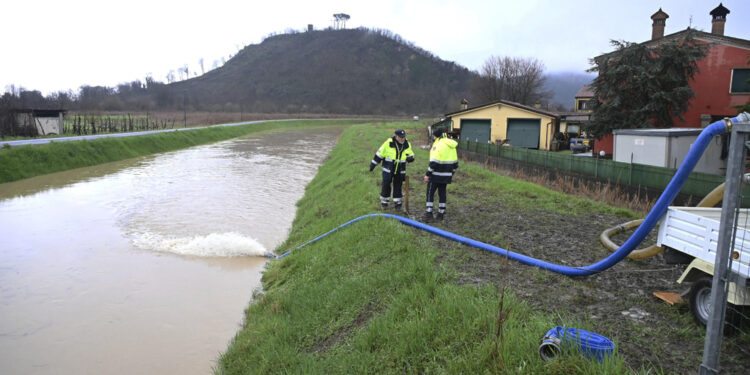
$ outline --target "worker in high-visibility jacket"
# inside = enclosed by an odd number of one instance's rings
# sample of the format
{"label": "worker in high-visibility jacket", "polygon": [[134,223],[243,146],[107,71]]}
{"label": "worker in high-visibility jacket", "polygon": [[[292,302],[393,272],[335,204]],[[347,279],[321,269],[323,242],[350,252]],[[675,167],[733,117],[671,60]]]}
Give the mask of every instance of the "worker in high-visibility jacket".
{"label": "worker in high-visibility jacket", "polygon": [[404,130],[399,129],[394,132],[394,136],[386,140],[376,152],[370,164],[370,172],[382,161],[382,184],[380,198],[381,208],[387,209],[390,201],[391,191],[393,192],[394,209],[401,209],[403,200],[402,184],[406,176],[406,163],[410,163],[415,160],[414,153],[409,143],[406,139],[406,134]]}
{"label": "worker in high-visibility jacket", "polygon": [[437,190],[439,201],[437,219],[442,220],[445,214],[447,198],[447,184],[451,183],[454,172],[458,167],[458,161],[456,149],[457,142],[446,137],[443,129],[435,129],[433,132],[433,143],[430,152],[430,157],[429,166],[424,179],[427,183],[426,211],[424,215],[424,221],[431,221],[433,218],[434,195]]}

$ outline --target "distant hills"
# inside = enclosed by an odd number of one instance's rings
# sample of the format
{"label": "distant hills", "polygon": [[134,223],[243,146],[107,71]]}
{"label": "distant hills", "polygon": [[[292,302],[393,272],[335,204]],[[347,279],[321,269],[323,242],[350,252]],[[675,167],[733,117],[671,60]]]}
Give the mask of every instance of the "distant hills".
{"label": "distant hills", "polygon": [[183,93],[191,105],[216,109],[237,110],[240,105],[244,111],[263,112],[299,112],[365,114],[394,114],[409,115],[442,113],[451,108],[457,108],[461,99],[467,96],[474,73],[463,67],[440,59],[428,52],[408,43],[386,30],[349,29],[345,30],[325,30],[273,36],[256,45],[250,45],[241,50],[224,65],[201,76],[168,85],[178,101]]}
{"label": "distant hills", "polygon": [[[201,76],[167,85],[174,104],[179,106],[183,100],[191,107],[203,110],[261,112],[369,114],[410,115],[437,115],[457,110],[462,98],[471,98],[470,87],[476,73],[452,62],[445,61],[385,30],[360,29],[322,30],[273,36],[258,44],[246,46],[222,66]],[[573,98],[582,85],[591,81],[593,75],[570,73],[547,74],[547,89],[554,94],[551,102],[568,109],[573,106]]]}
{"label": "distant hills", "polygon": [[590,84],[596,76],[596,74],[567,72],[557,72],[555,73],[550,73],[546,75],[545,90],[551,93],[552,97],[549,101],[560,109],[573,109],[575,104],[574,99],[579,90],[586,84]]}
{"label": "distant hills", "polygon": [[[5,94],[3,104],[9,107],[60,108],[79,110],[129,111],[174,110],[225,112],[347,114],[358,115],[416,115],[432,117],[459,110],[461,99],[467,98],[471,106],[486,102],[470,92],[477,73],[455,63],[443,60],[387,30],[358,28],[354,29],[308,31],[271,36],[258,44],[246,46],[222,66],[194,78],[167,84],[153,80],[128,82],[114,88],[98,86],[82,86],[77,96],[66,95],[44,98],[39,91],[26,91],[16,95]],[[584,84],[590,83],[594,76],[581,73],[548,73],[544,90],[551,94],[549,101],[561,110],[573,108],[575,95]]]}

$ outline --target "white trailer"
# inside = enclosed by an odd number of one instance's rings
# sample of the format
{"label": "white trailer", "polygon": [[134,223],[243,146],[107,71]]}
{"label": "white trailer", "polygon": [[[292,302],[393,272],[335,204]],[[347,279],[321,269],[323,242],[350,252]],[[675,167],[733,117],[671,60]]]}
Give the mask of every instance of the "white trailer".
{"label": "white trailer", "polygon": [[[721,208],[689,207],[674,207],[669,207],[659,228],[657,244],[693,257],[688,266],[679,279],[678,283],[691,282],[689,295],[690,309],[696,322],[706,325],[711,309],[710,298],[718,240],[721,212]],[[728,302],[736,306],[750,305],[750,235],[750,209],[741,209],[735,221],[737,229],[731,255],[731,269],[729,280]]]}

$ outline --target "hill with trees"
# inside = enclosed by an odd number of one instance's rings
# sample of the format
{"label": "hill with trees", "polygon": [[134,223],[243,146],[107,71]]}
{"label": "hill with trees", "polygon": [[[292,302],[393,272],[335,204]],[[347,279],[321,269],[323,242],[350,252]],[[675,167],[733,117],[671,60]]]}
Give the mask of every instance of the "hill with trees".
{"label": "hill with trees", "polygon": [[[0,97],[0,109],[21,108],[51,109],[56,108],[78,111],[187,111],[375,115],[412,115],[435,116],[457,110],[463,97],[475,104],[489,99],[479,97],[473,89],[483,76],[453,62],[445,61],[405,40],[388,30],[359,28],[315,30],[270,36],[260,43],[246,46],[221,66],[195,77],[165,84],[150,77],[109,87],[83,85],[76,94],[72,91],[54,93],[45,97],[38,91],[15,87]],[[553,73],[543,76],[543,64],[536,62],[540,69],[534,70],[542,84],[542,102],[550,101],[561,108],[572,106],[574,96],[588,77]]]}
{"label": "hill with trees", "polygon": [[256,45],[250,45],[241,50],[221,67],[195,78],[170,84],[163,88],[168,95],[154,98],[160,106],[181,106],[184,100],[189,107],[197,109],[258,112],[376,114],[438,114],[457,108],[461,99],[466,96],[474,73],[452,62],[447,62],[405,41],[388,30],[359,29],[322,30],[273,36]]}

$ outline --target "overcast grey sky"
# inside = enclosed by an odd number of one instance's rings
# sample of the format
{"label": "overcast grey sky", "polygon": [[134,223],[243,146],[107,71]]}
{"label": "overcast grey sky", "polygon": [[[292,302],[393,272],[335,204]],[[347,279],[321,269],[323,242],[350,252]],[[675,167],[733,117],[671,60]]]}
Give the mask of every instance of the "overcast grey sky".
{"label": "overcast grey sky", "polygon": [[[109,86],[144,78],[149,74],[158,81],[166,81],[167,73],[187,64],[192,72],[200,72],[199,59],[203,58],[205,70],[209,70],[215,61],[228,58],[246,45],[259,43],[270,33],[282,33],[289,29],[304,30],[311,23],[317,30],[332,26],[334,13],[345,13],[351,16],[346,28],[366,27],[387,29],[441,58],[477,71],[490,55],[538,58],[550,72],[568,71],[583,72],[590,67],[589,58],[611,50],[610,39],[643,42],[651,37],[651,15],[661,7],[670,16],[666,23],[666,35],[689,27],[711,32],[711,18],[709,13],[720,2],[707,0],[616,1],[548,0],[495,1],[421,0],[340,1],[336,0],[299,1],[250,1],[134,0],[113,2],[98,0],[12,0],[3,4],[3,35],[0,39],[0,92],[10,84],[49,93],[60,90],[76,90],[83,84]],[[722,2],[731,12],[727,17],[725,35],[750,40],[750,0],[728,0]]]}

